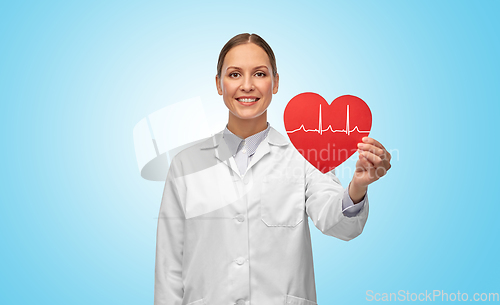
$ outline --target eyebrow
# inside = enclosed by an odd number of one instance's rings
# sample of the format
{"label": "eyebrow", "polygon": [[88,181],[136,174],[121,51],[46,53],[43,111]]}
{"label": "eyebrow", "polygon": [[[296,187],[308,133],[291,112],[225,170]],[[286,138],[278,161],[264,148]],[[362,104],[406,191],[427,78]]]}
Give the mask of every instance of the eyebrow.
{"label": "eyebrow", "polygon": [[[255,70],[263,68],[268,69],[268,67],[264,65],[259,65],[261,66],[258,66],[254,68],[253,69]],[[229,68],[240,69],[241,71],[241,68],[236,66],[231,66],[227,67],[227,70],[231,69]]]}

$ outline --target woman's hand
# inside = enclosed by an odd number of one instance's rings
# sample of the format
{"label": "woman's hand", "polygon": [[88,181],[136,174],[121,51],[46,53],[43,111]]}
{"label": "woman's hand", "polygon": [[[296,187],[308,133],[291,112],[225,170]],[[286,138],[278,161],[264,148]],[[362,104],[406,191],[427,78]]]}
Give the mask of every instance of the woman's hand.
{"label": "woman's hand", "polygon": [[390,154],[381,143],[370,137],[363,137],[362,143],[358,143],[359,158],[356,164],[356,169],[352,180],[349,186],[349,194],[354,203],[361,201],[366,193],[367,186],[385,175],[391,166],[390,162],[391,158]]}

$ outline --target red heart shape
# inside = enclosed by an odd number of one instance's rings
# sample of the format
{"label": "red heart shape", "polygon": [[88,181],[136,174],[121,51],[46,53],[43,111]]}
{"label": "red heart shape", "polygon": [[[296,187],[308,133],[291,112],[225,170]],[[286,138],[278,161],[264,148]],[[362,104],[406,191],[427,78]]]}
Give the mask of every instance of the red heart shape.
{"label": "red heart shape", "polygon": [[314,93],[308,92],[299,94],[290,100],[285,109],[284,116],[285,127],[287,134],[295,148],[314,166],[323,173],[330,171],[342,163],[357,151],[357,145],[363,137],[368,136],[371,128],[372,120],[371,112],[367,104],[360,98],[350,95],[339,96],[329,105],[321,95]]}

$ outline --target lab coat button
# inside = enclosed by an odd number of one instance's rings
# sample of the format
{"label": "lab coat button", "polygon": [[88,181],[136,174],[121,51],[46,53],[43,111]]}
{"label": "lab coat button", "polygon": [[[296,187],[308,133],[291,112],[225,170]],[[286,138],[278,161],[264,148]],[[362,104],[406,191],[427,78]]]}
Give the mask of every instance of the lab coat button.
{"label": "lab coat button", "polygon": [[241,265],[245,263],[245,259],[241,257],[236,259],[236,263],[239,265]]}
{"label": "lab coat button", "polygon": [[236,216],[236,218],[238,221],[239,222],[243,222],[245,219],[246,218],[242,215],[240,214]]}
{"label": "lab coat button", "polygon": [[236,301],[235,305],[244,305],[245,304],[245,300],[241,299],[240,299]]}

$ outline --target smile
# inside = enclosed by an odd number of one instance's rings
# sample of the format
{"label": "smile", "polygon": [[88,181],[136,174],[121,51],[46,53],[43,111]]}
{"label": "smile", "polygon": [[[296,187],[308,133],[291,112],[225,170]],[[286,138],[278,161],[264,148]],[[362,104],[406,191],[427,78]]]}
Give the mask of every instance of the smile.
{"label": "smile", "polygon": [[238,98],[237,100],[240,102],[247,103],[251,103],[255,102],[259,100],[259,98]]}

